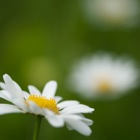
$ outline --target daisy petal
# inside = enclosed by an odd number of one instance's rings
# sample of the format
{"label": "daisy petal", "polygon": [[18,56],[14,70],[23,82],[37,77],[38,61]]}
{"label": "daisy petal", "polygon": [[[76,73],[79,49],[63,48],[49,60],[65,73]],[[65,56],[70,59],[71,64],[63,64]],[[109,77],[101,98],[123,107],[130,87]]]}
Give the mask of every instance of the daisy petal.
{"label": "daisy petal", "polygon": [[68,107],[63,109],[63,110],[60,112],[65,114],[78,113],[89,113],[94,111],[94,109],[87,106],[85,105],[80,104],[76,105],[68,106]]}
{"label": "daisy petal", "polygon": [[38,115],[41,114],[39,115],[44,115],[43,112],[43,110],[33,102],[32,101],[28,101],[29,107],[30,112],[34,114]]}
{"label": "daisy petal", "polygon": [[24,91],[22,91],[24,98],[27,99],[30,95],[28,92]]}
{"label": "daisy petal", "polygon": [[62,109],[69,106],[77,104],[79,104],[79,102],[78,101],[70,100],[68,101],[64,101],[58,104],[58,108],[61,109]]}
{"label": "daisy petal", "polygon": [[46,110],[46,114],[45,117],[52,126],[57,127],[62,127],[64,124],[64,120],[62,119],[63,118],[58,115],[56,115],[52,112],[48,110]]}
{"label": "daisy petal", "polygon": [[68,118],[81,121],[87,125],[89,126],[93,124],[93,121],[84,117],[83,114],[81,117],[81,114],[79,115],[80,114],[76,115],[71,115],[67,114],[69,115],[63,115],[63,118]]}
{"label": "daisy petal", "polygon": [[0,115],[12,113],[24,113],[22,110],[18,109],[15,105],[1,104],[0,105]]}
{"label": "daisy petal", "polygon": [[67,122],[66,124],[66,128],[67,126],[68,130],[73,130],[73,129]]}
{"label": "daisy petal", "polygon": [[57,103],[62,100],[62,97],[58,96],[55,96],[54,99],[55,99]]}
{"label": "daisy petal", "polygon": [[0,98],[2,98],[18,106],[18,107],[23,109],[24,110],[26,106],[25,101],[23,100],[19,100],[16,98],[14,98],[10,95],[12,94],[8,94],[10,93],[5,90],[1,90],[0,93]]}
{"label": "daisy petal", "polygon": [[22,91],[19,85],[14,81],[13,81],[16,88],[21,94],[22,92]]}
{"label": "daisy petal", "polygon": [[42,93],[42,96],[44,96],[48,98],[53,98],[55,94],[57,88],[57,84],[56,81],[51,81],[46,84]]}
{"label": "daisy petal", "polygon": [[6,89],[6,85],[2,82],[0,82],[0,87],[5,90]]}
{"label": "daisy petal", "polygon": [[0,95],[3,94],[3,95],[9,97],[7,98],[11,98],[11,94],[8,94],[10,93],[6,91],[8,90],[2,90],[0,91]]}
{"label": "daisy petal", "polygon": [[13,103],[13,101],[10,96],[8,92],[5,90],[1,90],[0,93],[0,98],[4,98],[3,99],[8,101],[12,103]]}
{"label": "daisy petal", "polygon": [[93,121],[89,119],[83,118],[82,117],[82,122],[83,122],[89,126],[91,126],[93,123]]}
{"label": "daisy petal", "polygon": [[86,136],[89,136],[91,133],[92,132],[90,128],[84,123],[80,121],[68,118],[66,119],[65,120],[68,125],[70,129],[74,129],[80,133]]}
{"label": "daisy petal", "polygon": [[4,79],[7,91],[9,91],[9,93],[12,93],[13,98],[18,98],[20,100],[24,100],[22,99],[23,97],[23,96],[20,90],[18,90],[20,89],[16,87],[18,86],[16,86],[14,81],[13,81],[9,75],[5,74],[3,77]]}
{"label": "daisy petal", "polygon": [[30,94],[41,95],[40,91],[35,87],[31,85],[28,86],[28,87]]}

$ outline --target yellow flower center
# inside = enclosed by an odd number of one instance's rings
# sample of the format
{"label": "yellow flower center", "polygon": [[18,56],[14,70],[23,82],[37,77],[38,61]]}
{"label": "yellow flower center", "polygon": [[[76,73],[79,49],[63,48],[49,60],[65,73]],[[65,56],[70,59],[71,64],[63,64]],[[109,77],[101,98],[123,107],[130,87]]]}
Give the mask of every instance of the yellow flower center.
{"label": "yellow flower center", "polygon": [[100,82],[98,88],[99,92],[104,93],[110,92],[112,88],[111,89],[111,85],[108,81],[104,80]]}
{"label": "yellow flower center", "polygon": [[57,114],[59,113],[59,108],[58,110],[56,102],[53,98],[47,99],[46,97],[35,95],[31,95],[27,98],[26,102],[28,105],[28,101],[31,101],[38,105],[38,106],[42,108],[46,108],[52,111]]}

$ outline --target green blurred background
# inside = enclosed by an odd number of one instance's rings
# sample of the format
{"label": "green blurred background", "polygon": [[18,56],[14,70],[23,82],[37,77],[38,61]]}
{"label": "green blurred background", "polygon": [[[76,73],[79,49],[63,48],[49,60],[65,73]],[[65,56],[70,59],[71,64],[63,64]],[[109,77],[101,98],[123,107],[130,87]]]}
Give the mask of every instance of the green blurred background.
{"label": "green blurred background", "polygon": [[[60,140],[64,139],[71,140],[83,139],[92,140],[140,140],[140,88],[135,89],[123,98],[116,100],[111,100],[107,101],[99,100],[91,101],[85,100],[68,90],[65,85],[66,79],[70,71],[71,65],[76,60],[87,54],[92,54],[98,51],[102,50],[119,55],[128,54],[140,65],[140,24],[133,28],[121,29],[109,29],[105,30],[94,25],[89,24],[85,19],[81,5],[79,0],[33,0],[35,1],[27,0],[23,1],[15,0],[12,1],[8,0],[2,0],[0,6],[0,80],[2,81],[2,75],[7,73],[25,90],[27,90],[27,85],[31,84],[36,86],[41,90],[47,81],[52,80],[56,80],[58,83],[58,89],[56,94],[63,97],[65,99],[75,99],[96,109],[95,112],[86,116],[94,121],[94,125],[91,126],[93,132],[91,136],[87,137],[83,136],[75,131],[69,131],[66,127],[60,128],[54,128],[45,120],[43,119],[40,134],[40,140]],[[0,140],[9,140],[13,139],[18,140],[31,140],[32,138],[35,120],[35,116],[23,114],[12,114],[0,116]],[[2,103],[7,102],[1,99]]]}

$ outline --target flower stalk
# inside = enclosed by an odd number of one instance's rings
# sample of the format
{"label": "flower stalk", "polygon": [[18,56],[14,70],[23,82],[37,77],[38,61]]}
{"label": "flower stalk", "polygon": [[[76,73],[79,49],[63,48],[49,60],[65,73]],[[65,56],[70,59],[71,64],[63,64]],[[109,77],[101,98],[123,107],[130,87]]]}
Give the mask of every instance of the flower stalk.
{"label": "flower stalk", "polygon": [[33,140],[38,140],[40,127],[41,126],[41,122],[42,116],[38,115],[36,121],[34,132],[33,136]]}

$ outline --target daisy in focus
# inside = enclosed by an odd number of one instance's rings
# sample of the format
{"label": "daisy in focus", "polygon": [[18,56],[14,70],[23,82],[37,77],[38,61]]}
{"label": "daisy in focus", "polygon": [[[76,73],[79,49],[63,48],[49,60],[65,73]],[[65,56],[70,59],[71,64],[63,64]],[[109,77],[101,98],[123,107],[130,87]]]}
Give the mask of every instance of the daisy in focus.
{"label": "daisy in focus", "polygon": [[90,20],[94,20],[92,21],[97,22],[97,25],[114,26],[114,27],[118,26],[122,26],[129,27],[134,25],[139,21],[137,21],[139,18],[139,5],[137,0],[85,0],[84,6],[82,6],[86,8],[85,9],[86,13],[89,19]]}
{"label": "daisy in focus", "polygon": [[75,130],[82,134],[87,136],[91,134],[91,130],[89,126],[93,124],[92,120],[86,118],[81,114],[86,113],[90,113],[94,111],[94,109],[87,106],[79,103],[78,101],[72,100],[64,101],[60,102],[61,98],[61,97],[55,95],[57,84],[55,81],[51,81],[46,84],[43,90],[42,95],[41,93],[36,87],[32,86],[28,86],[29,92],[29,93],[26,92],[22,90],[18,84],[14,81],[13,81],[9,75],[5,74],[3,77],[4,79],[4,83],[0,83],[0,85],[2,89],[0,92],[0,97],[12,103],[13,104],[0,104],[0,115],[11,113],[29,113],[40,116],[44,117],[52,126],[56,127],[60,127],[64,126],[65,123],[69,130]]}
{"label": "daisy in focus", "polygon": [[68,81],[69,85],[68,83],[70,89],[82,96],[90,99],[95,98],[114,98],[119,97],[127,93],[127,91],[137,86],[138,74],[138,72],[136,66],[135,66],[133,61],[129,59],[118,58],[114,58],[110,55],[106,54],[96,54],[96,55],[89,57],[84,58],[76,63],[73,68],[72,73],[71,72]]}

